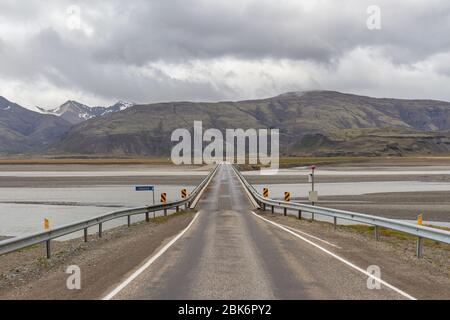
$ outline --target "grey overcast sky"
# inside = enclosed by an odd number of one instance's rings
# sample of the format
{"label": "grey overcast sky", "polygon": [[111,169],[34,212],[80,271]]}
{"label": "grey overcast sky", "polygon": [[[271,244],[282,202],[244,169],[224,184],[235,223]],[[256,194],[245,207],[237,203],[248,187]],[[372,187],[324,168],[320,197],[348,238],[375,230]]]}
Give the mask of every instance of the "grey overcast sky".
{"label": "grey overcast sky", "polygon": [[[90,105],[109,105],[119,99],[141,103],[146,102],[189,100],[199,101],[236,100],[267,97],[290,91],[325,89],[382,97],[450,99],[450,1],[446,0],[152,0],[109,1],[64,0],[0,0],[0,95],[25,106],[54,107],[71,98]],[[368,30],[366,23],[369,16],[366,8],[376,4],[381,10],[381,30]]]}

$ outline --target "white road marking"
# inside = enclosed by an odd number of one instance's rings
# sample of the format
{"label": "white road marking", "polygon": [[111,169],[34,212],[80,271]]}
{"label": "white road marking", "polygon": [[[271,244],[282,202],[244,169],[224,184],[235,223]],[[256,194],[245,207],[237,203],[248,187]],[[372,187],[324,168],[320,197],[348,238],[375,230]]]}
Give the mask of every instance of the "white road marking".
{"label": "white road marking", "polygon": [[250,212],[260,219],[269,223],[291,234],[300,239],[317,248],[333,257],[354,269],[375,280],[410,300],[418,300],[412,296],[398,288],[388,283],[380,278],[378,278],[352,263],[328,250],[313,242],[292,231],[285,227],[279,224],[269,220],[259,215],[252,211]]}
{"label": "white road marking", "polygon": [[281,225],[295,232],[297,232],[322,242],[334,247],[339,248],[337,249],[341,249],[343,248],[337,245],[322,239],[310,234],[294,228],[292,227],[280,224]]}
{"label": "white road marking", "polygon": [[185,229],[183,230],[174,238],[162,248],[154,255],[142,266],[132,274],[124,281],[118,286],[108,294],[101,300],[110,300],[126,287],[129,284],[135,279],[150,266],[162,255],[180,238],[186,233],[196,220],[201,211],[196,213],[193,219]]}

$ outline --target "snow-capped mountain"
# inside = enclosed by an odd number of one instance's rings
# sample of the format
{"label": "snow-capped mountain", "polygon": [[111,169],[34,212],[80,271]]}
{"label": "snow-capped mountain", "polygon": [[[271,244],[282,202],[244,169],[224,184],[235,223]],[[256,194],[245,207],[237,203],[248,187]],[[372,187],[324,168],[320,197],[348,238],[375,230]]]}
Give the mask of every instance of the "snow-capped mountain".
{"label": "snow-capped mountain", "polygon": [[100,115],[105,115],[105,114],[117,112],[125,110],[134,105],[134,103],[126,102],[121,100],[109,107],[105,108],[105,111]]}
{"label": "snow-capped mountain", "polygon": [[49,110],[44,109],[39,107],[36,107],[39,112],[47,114],[52,114],[60,117],[69,122],[73,124],[77,124],[89,119],[105,115],[111,113],[122,111],[134,105],[135,104],[129,102],[119,101],[115,104],[109,107],[104,107],[100,106],[94,107],[90,107],[76,101],[69,100],[57,108]]}

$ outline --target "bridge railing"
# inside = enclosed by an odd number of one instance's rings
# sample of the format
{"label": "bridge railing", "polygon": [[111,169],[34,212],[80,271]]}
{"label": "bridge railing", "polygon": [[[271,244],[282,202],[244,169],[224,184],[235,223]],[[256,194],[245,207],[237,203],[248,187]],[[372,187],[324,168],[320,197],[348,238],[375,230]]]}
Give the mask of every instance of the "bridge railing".
{"label": "bridge railing", "polygon": [[51,250],[50,241],[57,238],[73,233],[84,230],[84,241],[88,241],[88,228],[98,225],[98,236],[102,237],[102,227],[103,223],[116,219],[124,217],[128,217],[128,226],[130,226],[130,217],[136,215],[145,214],[146,221],[149,221],[149,213],[160,211],[164,211],[164,215],[167,215],[167,210],[176,208],[177,213],[182,206],[193,208],[196,204],[196,199],[206,187],[216,172],[218,167],[216,166],[202,181],[186,199],[171,202],[167,203],[122,210],[104,214],[88,219],[68,224],[46,231],[0,241],[0,255],[6,254],[12,252],[41,243],[45,242],[47,258],[51,257]]}
{"label": "bridge railing", "polygon": [[233,168],[237,175],[256,202],[263,210],[270,208],[273,214],[275,208],[282,208],[285,216],[289,210],[295,211],[300,219],[303,212],[311,213],[313,220],[315,215],[321,215],[333,218],[335,229],[337,225],[337,219],[345,220],[370,225],[375,226],[375,236],[378,241],[379,233],[378,227],[382,227],[402,232],[417,237],[416,255],[421,259],[423,248],[423,239],[429,239],[448,244],[450,244],[450,232],[435,228],[419,225],[382,217],[360,213],[348,211],[322,207],[265,198],[260,194],[256,190],[245,178],[234,165]]}

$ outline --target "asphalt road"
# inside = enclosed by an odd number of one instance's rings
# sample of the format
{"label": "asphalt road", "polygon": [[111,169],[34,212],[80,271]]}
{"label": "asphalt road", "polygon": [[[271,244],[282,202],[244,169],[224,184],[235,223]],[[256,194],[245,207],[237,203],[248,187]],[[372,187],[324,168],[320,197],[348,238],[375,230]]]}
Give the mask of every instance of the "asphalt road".
{"label": "asphalt road", "polygon": [[[259,218],[251,213],[252,207],[240,183],[230,166],[222,165],[198,204],[199,214],[189,229],[165,252],[133,280],[114,296],[114,299],[406,299],[403,295],[384,285],[379,289],[367,289],[368,276],[311,244]],[[332,246],[318,241],[323,248],[332,251]]]}

